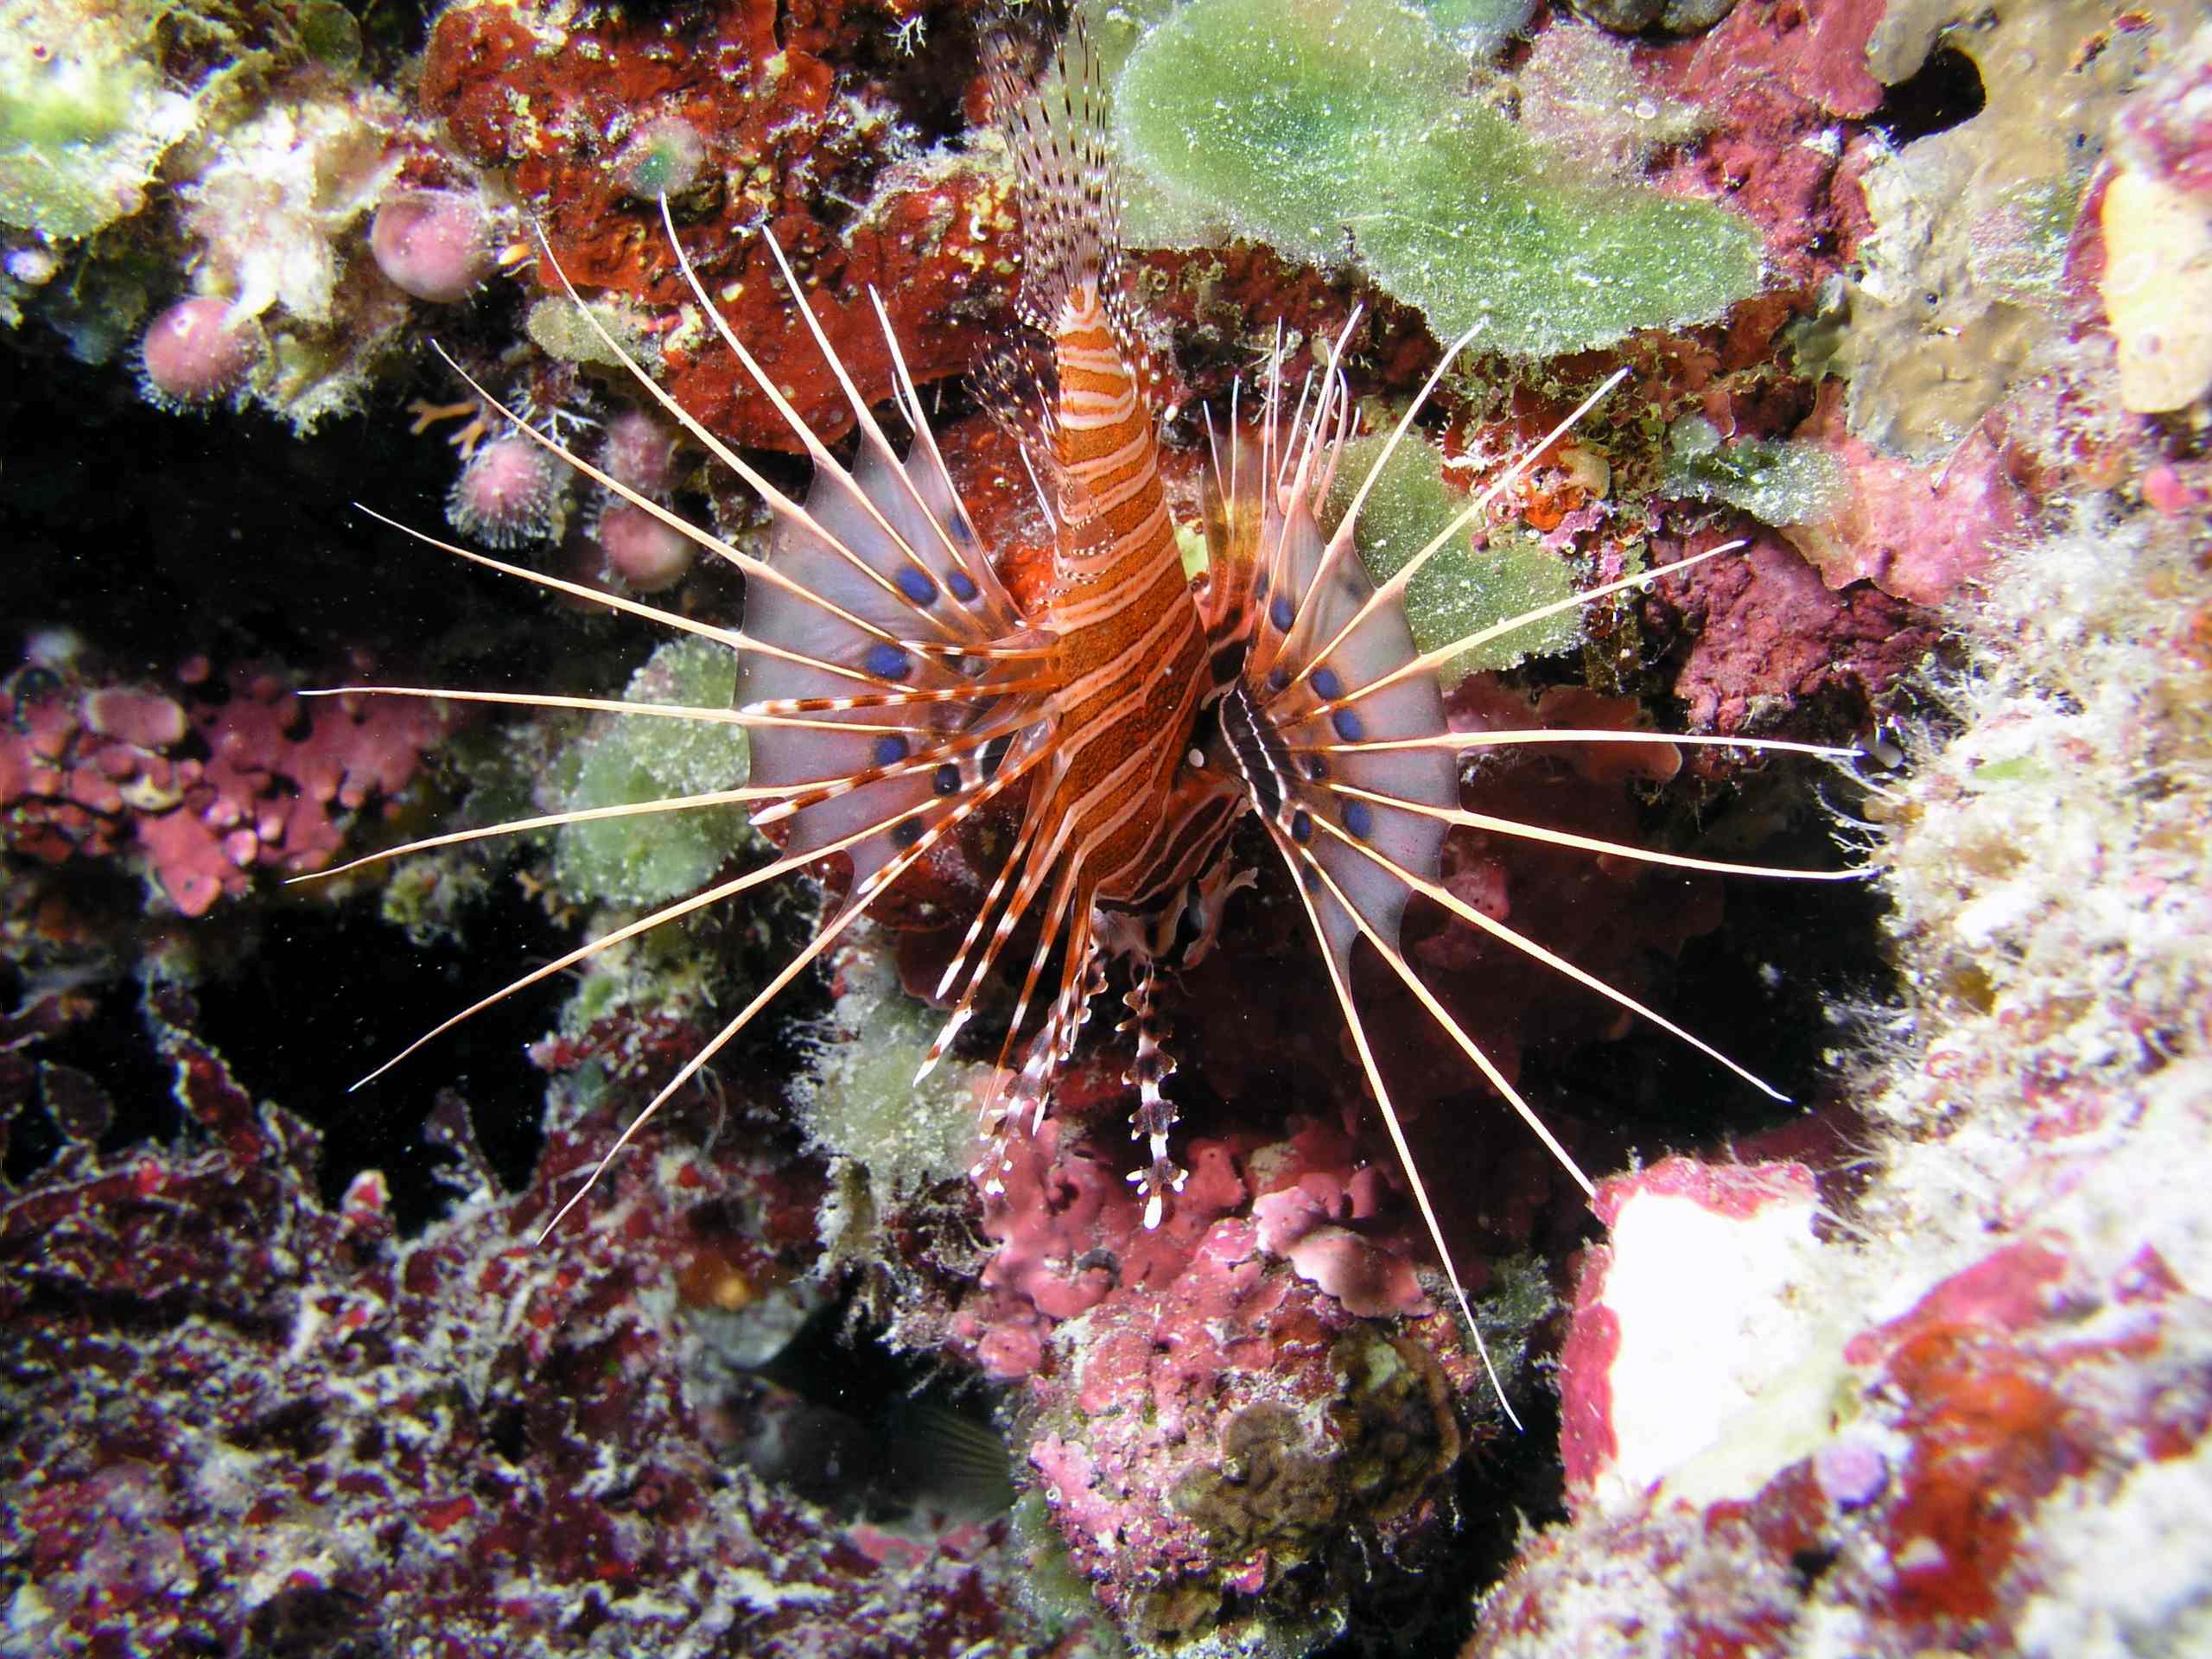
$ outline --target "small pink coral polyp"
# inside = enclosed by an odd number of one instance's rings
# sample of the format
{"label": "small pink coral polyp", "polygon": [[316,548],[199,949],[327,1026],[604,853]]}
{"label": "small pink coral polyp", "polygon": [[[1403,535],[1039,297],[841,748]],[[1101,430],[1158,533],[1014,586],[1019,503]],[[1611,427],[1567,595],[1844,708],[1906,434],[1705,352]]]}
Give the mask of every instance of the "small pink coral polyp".
{"label": "small pink coral polyp", "polygon": [[633,589],[648,594],[664,591],[682,581],[693,563],[694,546],[689,538],[645,511],[626,503],[608,506],[600,518],[596,537],[611,573]]}
{"label": "small pink coral polyp", "polygon": [[179,404],[207,404],[226,397],[241,385],[258,359],[261,346],[251,320],[232,321],[226,301],[213,296],[199,296],[180,302],[162,313],[149,327],[142,342],[140,358],[146,388],[156,401]]}
{"label": "small pink coral polyp", "polygon": [[669,499],[676,480],[677,445],[668,426],[639,409],[626,409],[607,420],[598,464],[616,483],[664,503]]}
{"label": "small pink coral polyp", "polygon": [[463,299],[487,276],[494,264],[486,219],[474,195],[459,192],[420,190],[397,194],[378,206],[370,231],[371,252],[385,278],[410,296],[435,303],[451,303]]}
{"label": "small pink coral polyp", "polygon": [[459,474],[448,498],[448,518],[455,528],[500,549],[550,537],[555,528],[563,481],[561,466],[529,437],[514,432],[480,446]]}

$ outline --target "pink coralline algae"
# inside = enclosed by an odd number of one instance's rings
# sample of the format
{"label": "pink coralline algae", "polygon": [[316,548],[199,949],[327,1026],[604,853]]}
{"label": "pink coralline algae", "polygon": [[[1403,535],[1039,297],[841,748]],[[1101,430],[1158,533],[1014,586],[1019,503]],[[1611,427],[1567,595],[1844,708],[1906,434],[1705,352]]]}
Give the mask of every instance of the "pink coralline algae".
{"label": "pink coralline algae", "polygon": [[1323,1560],[1354,1537],[1395,1554],[1436,1541],[1445,1519],[1446,1481],[1461,1447],[1456,1402],[1479,1375],[1438,1305],[1415,1280],[1413,1220],[1394,1179],[1362,1163],[1348,1135],[1310,1121],[1294,1121],[1281,1141],[1196,1139],[1186,1150],[1190,1179],[1160,1228],[1146,1230],[1129,1185],[1062,1122],[1047,1122],[1034,1138],[1019,1141],[985,1198],[984,1230],[1001,1245],[953,1325],[989,1371],[1020,1378],[1029,1462],[1073,1566],[1126,1627],[1160,1640],[1252,1619],[1294,1624],[1325,1603]]}
{"label": "pink coralline algae", "polygon": [[1391,1174],[1362,1161],[1356,1143],[1340,1131],[1302,1119],[1279,1141],[1197,1140],[1188,1147],[1189,1181],[1160,1227],[1146,1230],[1128,1183],[1062,1122],[1050,1121],[1017,1144],[984,1194],[983,1231],[999,1245],[979,1279],[981,1294],[962,1307],[957,1325],[988,1371],[1004,1379],[1030,1376],[1040,1368],[1052,1329],[1117,1295],[1167,1287],[1166,1296],[1205,1303],[1223,1288],[1226,1269],[1269,1255],[1288,1259],[1295,1273],[1358,1315],[1376,1317],[1432,1312],[1414,1276],[1413,1219]]}
{"label": "pink coralline algae", "polygon": [[27,666],[0,693],[0,828],[10,849],[52,864],[136,850],[177,912],[200,917],[225,895],[243,893],[257,869],[289,876],[322,869],[337,857],[359,814],[375,801],[391,802],[408,786],[423,755],[446,734],[448,718],[431,704],[403,699],[302,700],[276,672],[236,664],[216,687],[204,662],[195,658],[178,671],[174,695],[131,685],[84,686],[67,674]]}
{"label": "pink coralline algae", "polygon": [[[1774,715],[1798,704],[1828,705],[1855,713],[1882,696],[1925,657],[1938,632],[1933,617],[1865,582],[1835,592],[1781,533],[1747,522],[1732,534],[1751,536],[1751,545],[1738,557],[1713,561],[1675,581],[1662,580],[1658,589],[1682,615],[1694,638],[1674,684],[1693,728],[1731,734],[1764,731]],[[1725,538],[1717,530],[1697,532],[1681,544],[1685,555],[1704,550]]]}
{"label": "pink coralline algae", "polygon": [[[812,1246],[782,1177],[736,1154],[678,1154],[624,1190],[620,1212],[532,1247],[575,1153],[565,1133],[531,1185],[496,1199],[456,1099],[432,1123],[475,1195],[417,1238],[396,1237],[373,1173],[357,1179],[335,1210],[314,1197],[315,1132],[277,1106],[257,1106],[195,1033],[191,999],[166,988],[149,994],[146,1012],[188,1121],[178,1141],[104,1156],[77,1142],[31,1186],[0,1194],[0,1344],[16,1421],[40,1424],[0,1447],[0,1554],[10,1564],[10,1651],[116,1653],[424,1651],[461,1658],[619,1651],[804,1659],[925,1659],[1052,1649],[1018,1643],[1000,1563],[1003,1522],[943,1522],[899,1531],[841,1522],[721,1459],[712,1330],[696,1310],[741,1300],[700,1286],[768,1285],[803,1269]],[[604,1111],[574,1125],[578,1141],[607,1132]]]}
{"label": "pink coralline algae", "polygon": [[1769,265],[1790,286],[1815,283],[1838,256],[1832,232],[1839,213],[1850,213],[1838,165],[1840,146],[1829,142],[1839,118],[1862,119],[1878,107],[1884,91],[1866,69],[1866,41],[1884,13],[1882,0],[1840,0],[1818,7],[1743,3],[1704,36],[1645,54],[1657,89],[1714,111],[1716,131],[1659,175],[1679,189],[1722,195],[1761,226]]}
{"label": "pink coralline algae", "polygon": [[1887,594],[1922,605],[1939,605],[1988,569],[2004,542],[2024,532],[2030,517],[2031,497],[2014,475],[2014,463],[2002,442],[1986,429],[1977,429],[1936,468],[1881,454],[1845,430],[1841,383],[1826,384],[1815,416],[1796,435],[1821,443],[1844,464],[1848,493],[1842,505],[1819,523],[1789,527],[1787,534],[1833,589],[1868,580]]}
{"label": "pink coralline algae", "polygon": [[[1582,1514],[1576,1525],[1540,1535],[1492,1596],[1465,1659],[1576,1651],[1694,1653],[1728,1659],[1788,1651],[1840,1635],[1851,1651],[1885,1658],[1939,1650],[2080,1653],[2078,1609],[2043,1595],[2074,1571],[2068,1532],[2108,1504],[2152,1502],[2138,1487],[2190,1490],[2212,1416],[2212,1306],[2187,1292],[2148,1246],[2114,1275],[2100,1277],[2054,1237],[2010,1241],[1935,1286],[1903,1315],[1857,1335],[1844,1348],[1848,1382],[1830,1403],[1853,1426],[1740,1497],[1701,1505],[1658,1496]],[[2147,1531],[2130,1547],[2146,1629],[2179,1615],[2153,1559],[2169,1541]],[[2201,1598],[2201,1582],[2171,1591]]]}

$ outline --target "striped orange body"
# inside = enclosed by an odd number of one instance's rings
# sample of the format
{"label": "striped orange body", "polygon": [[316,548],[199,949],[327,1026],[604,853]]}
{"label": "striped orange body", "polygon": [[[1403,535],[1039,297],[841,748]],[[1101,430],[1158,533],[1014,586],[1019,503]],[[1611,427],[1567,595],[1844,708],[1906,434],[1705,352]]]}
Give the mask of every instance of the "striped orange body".
{"label": "striped orange body", "polygon": [[[1003,1064],[1017,1042],[1055,942],[1064,943],[1060,975],[1045,1020],[988,1105],[990,1119],[1043,1113],[1052,1077],[1070,1053],[1090,1001],[1105,984],[1097,905],[1124,906],[1161,897],[1184,862],[1210,860],[1231,814],[1211,813],[1212,833],[1197,833],[1177,787],[1206,678],[1207,634],[1179,557],[1161,486],[1154,414],[1137,364],[1099,290],[1096,270],[1086,269],[1052,305],[1055,401],[1044,434],[1058,487],[1052,578],[1038,625],[1056,641],[1048,663],[1050,744],[1008,870],[1014,889],[981,961],[987,967],[1022,917],[1042,903],[1043,925],[1001,1055]],[[1146,1109],[1140,1122],[1154,1154],[1144,1185],[1158,1205],[1182,1177],[1166,1158],[1172,1114],[1157,1086],[1167,1073],[1164,1056],[1143,1083]],[[962,1026],[983,973],[977,969],[931,1059]],[[1137,950],[1139,1014],[1148,1010],[1151,962]],[[1133,934],[1116,928],[1115,949],[1129,950]]]}
{"label": "striped orange body", "polygon": [[1085,286],[1071,303],[1055,345],[1060,385],[1056,444],[1065,482],[1060,517],[1064,526],[1045,625],[1059,636],[1059,759],[1050,781],[1048,814],[1061,821],[1077,872],[1070,898],[1080,911],[1096,899],[1129,901],[1141,888],[1160,823],[1158,808],[1186,747],[1198,703],[1206,641],[1179,556],[1161,487],[1153,413],[1134,367],[1122,355],[1094,289]]}

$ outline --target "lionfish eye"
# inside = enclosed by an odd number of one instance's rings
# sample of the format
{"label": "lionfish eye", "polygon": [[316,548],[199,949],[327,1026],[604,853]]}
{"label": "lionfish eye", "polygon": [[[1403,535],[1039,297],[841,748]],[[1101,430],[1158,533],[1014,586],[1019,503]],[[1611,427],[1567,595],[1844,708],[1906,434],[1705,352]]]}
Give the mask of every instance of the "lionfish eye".
{"label": "lionfish eye", "polygon": [[1211,748],[1220,734],[1220,716],[1217,704],[1203,704],[1195,717],[1188,741],[1190,750],[1202,753]]}

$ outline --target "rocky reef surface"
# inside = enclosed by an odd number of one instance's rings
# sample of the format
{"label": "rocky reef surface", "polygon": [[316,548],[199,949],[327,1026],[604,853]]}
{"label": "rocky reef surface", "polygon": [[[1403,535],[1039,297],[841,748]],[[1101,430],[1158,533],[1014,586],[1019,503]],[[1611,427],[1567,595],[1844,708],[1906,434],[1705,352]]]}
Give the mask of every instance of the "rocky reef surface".
{"label": "rocky reef surface", "polygon": [[[0,1650],[41,1655],[2184,1653],[2212,1640],[2212,31],[2182,6],[1981,0],[1211,0],[1079,6],[1114,99],[1134,284],[1167,382],[1170,486],[1193,518],[1205,425],[1279,339],[1299,372],[1351,322],[1345,365],[1371,430],[1475,331],[1377,489],[1361,552],[1395,568],[1618,366],[1630,378],[1413,588],[1423,644],[1639,569],[1646,588],[1450,665],[1456,729],[1658,730],[1855,746],[1847,767],[1694,743],[1500,747],[1463,777],[1468,811],[1707,858],[1865,866],[1853,883],[1724,881],[1463,827],[1444,884],[1470,906],[1661,1009],[1781,1090],[1779,1104],[1441,909],[1415,907],[1408,957],[1586,1170],[1593,1203],[1374,962],[1356,986],[1505,1389],[1467,1345],[1293,899],[1274,872],[1223,895],[1212,951],[1161,986],[1189,1181],[1162,1226],[1144,1227],[1128,1179],[1132,1052],[1098,1018],[1042,1126],[988,1185],[969,1175],[991,1014],[921,1089],[927,995],[979,904],[1007,828],[988,821],[921,869],[642,1136],[571,1222],[539,1234],[639,1107],[807,938],[811,883],[747,893],[601,952],[583,943],[770,855],[735,806],[496,838],[456,833],[729,786],[742,741],[606,709],[495,699],[727,703],[733,665],[591,595],[727,623],[741,582],[652,516],[548,459],[469,380],[671,513],[746,546],[764,516],[620,370],[609,338],[720,439],[795,486],[798,445],[701,312],[658,204],[740,338],[825,436],[851,422],[761,239],[765,226],[868,400],[893,377],[880,296],[943,448],[1017,592],[1048,531],[969,377],[1014,331],[1020,239],[986,43],[1007,16],[960,0],[0,1]],[[399,524],[559,579],[548,592],[410,539]],[[509,979],[528,988],[347,1088]],[[364,684],[437,685],[493,700],[312,695]]]}

